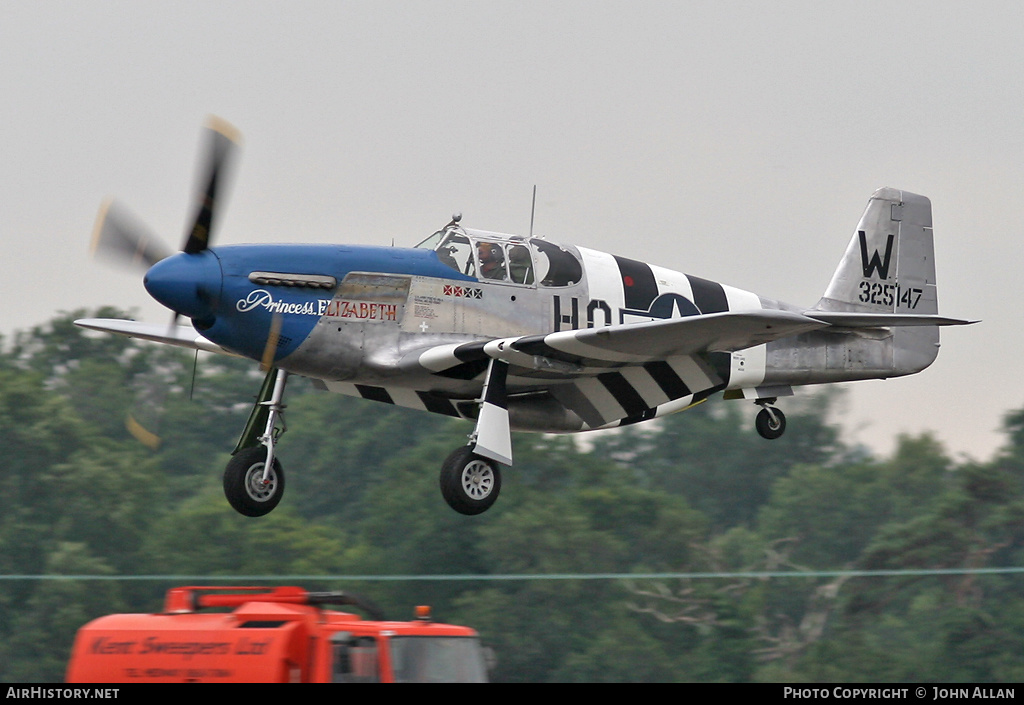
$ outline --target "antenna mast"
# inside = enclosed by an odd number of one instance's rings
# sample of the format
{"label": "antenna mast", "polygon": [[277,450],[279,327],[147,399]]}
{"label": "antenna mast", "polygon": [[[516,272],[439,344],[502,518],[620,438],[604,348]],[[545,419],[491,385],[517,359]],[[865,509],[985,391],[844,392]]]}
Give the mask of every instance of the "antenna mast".
{"label": "antenna mast", "polygon": [[533,193],[531,207],[531,211],[530,226],[529,235],[531,239],[533,238],[534,220],[536,200],[537,185],[533,185]]}

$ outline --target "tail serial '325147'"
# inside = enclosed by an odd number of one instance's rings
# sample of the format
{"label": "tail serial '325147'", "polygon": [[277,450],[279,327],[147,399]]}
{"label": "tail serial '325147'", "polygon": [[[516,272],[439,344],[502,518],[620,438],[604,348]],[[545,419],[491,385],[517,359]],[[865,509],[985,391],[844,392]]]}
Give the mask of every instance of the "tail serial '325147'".
{"label": "tail serial '325147'", "polygon": [[[214,118],[208,127],[209,146],[197,213],[181,253],[173,254],[111,201],[101,211],[94,236],[95,249],[144,266],[147,292],[174,312],[172,326],[100,318],[76,321],[86,328],[261,361],[270,370],[224,476],[225,495],[236,510],[251,517],[265,514],[279,504],[285,477],[277,453],[288,374],[304,375],[329,391],[470,420],[476,426],[467,443],[443,462],[439,484],[446,502],[459,513],[478,514],[493,505],[501,486],[500,465],[512,465],[511,430],[563,433],[617,427],[683,410],[722,390],[726,399],[748,399],[762,407],[755,420],[758,433],[771,440],[784,433],[785,416],[773,403],[799,385],[894,377],[920,372],[937,357],[940,327],[970,322],[938,316],[930,200],[921,196],[885,187],[874,193],[823,296],[812,308],[792,306],[705,279],[581,247],[464,228],[458,216],[414,248],[326,245],[242,245],[211,247],[210,235],[237,134],[231,126]],[[192,326],[177,325],[180,315],[191,319]]]}

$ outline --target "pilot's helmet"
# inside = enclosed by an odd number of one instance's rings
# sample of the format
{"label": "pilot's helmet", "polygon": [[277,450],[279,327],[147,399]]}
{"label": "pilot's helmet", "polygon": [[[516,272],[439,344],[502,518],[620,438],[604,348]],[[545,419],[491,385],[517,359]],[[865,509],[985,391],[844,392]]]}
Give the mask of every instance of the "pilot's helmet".
{"label": "pilot's helmet", "polygon": [[482,263],[483,262],[499,261],[499,251],[497,246],[491,243],[481,242],[478,245],[478,255]]}

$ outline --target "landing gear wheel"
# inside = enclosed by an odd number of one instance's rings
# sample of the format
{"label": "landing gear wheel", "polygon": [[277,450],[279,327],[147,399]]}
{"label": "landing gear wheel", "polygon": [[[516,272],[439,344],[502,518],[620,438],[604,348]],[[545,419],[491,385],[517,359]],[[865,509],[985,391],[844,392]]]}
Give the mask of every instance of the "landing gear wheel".
{"label": "landing gear wheel", "polygon": [[234,455],[225,470],[223,481],[225,496],[234,509],[245,516],[254,517],[262,516],[273,510],[279,503],[283,495],[285,484],[283,468],[275,456],[267,481],[262,481],[268,450],[262,446],[245,448]]}
{"label": "landing gear wheel", "polygon": [[770,440],[776,439],[783,435],[786,427],[786,418],[782,411],[773,407],[769,408],[765,407],[756,416],[755,424],[757,432],[764,438]]}
{"label": "landing gear wheel", "polygon": [[501,479],[499,468],[494,462],[474,454],[468,445],[455,450],[444,462],[440,474],[440,486],[443,497],[452,509],[464,515],[476,515],[485,511],[494,504],[500,491]]}

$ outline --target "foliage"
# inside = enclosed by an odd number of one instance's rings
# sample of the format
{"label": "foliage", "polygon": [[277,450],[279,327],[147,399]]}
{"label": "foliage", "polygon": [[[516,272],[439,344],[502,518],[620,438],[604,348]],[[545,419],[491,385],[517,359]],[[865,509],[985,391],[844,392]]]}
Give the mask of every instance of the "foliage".
{"label": "foliage", "polygon": [[[78,311],[14,337],[0,353],[0,422],[4,426],[5,488],[0,501],[0,680],[60,681],[75,629],[102,613],[155,610],[165,589],[192,578],[304,576],[304,586],[363,592],[396,618],[407,619],[414,604],[432,604],[437,619],[473,625],[498,656],[492,679],[518,682],[817,681],[1015,682],[1024,678],[1024,575],[959,572],[1024,563],[1024,409],[1006,416],[1007,446],[991,463],[955,462],[932,436],[902,437],[892,457],[876,458],[844,445],[833,419],[839,399],[827,392],[785,401],[790,431],[768,444],[752,431],[753,408],[740,402],[710,403],[655,422],[588,437],[516,436],[516,468],[505,471],[501,498],[492,510],[475,518],[455,514],[439,498],[437,474],[441,462],[472,428],[463,422],[319,392],[298,377],[288,384],[288,432],[280,446],[289,488],[282,505],[270,516],[252,520],[233,513],[222,497],[220,476],[262,379],[254,364],[83,332],[71,324]],[[125,427],[130,414],[163,440],[155,451],[141,446]],[[777,571],[820,571],[816,577],[763,577]],[[842,569],[893,571],[887,576],[852,577]],[[412,576],[407,580],[338,580],[342,576]],[[181,580],[119,580],[118,576],[181,576]]]}

